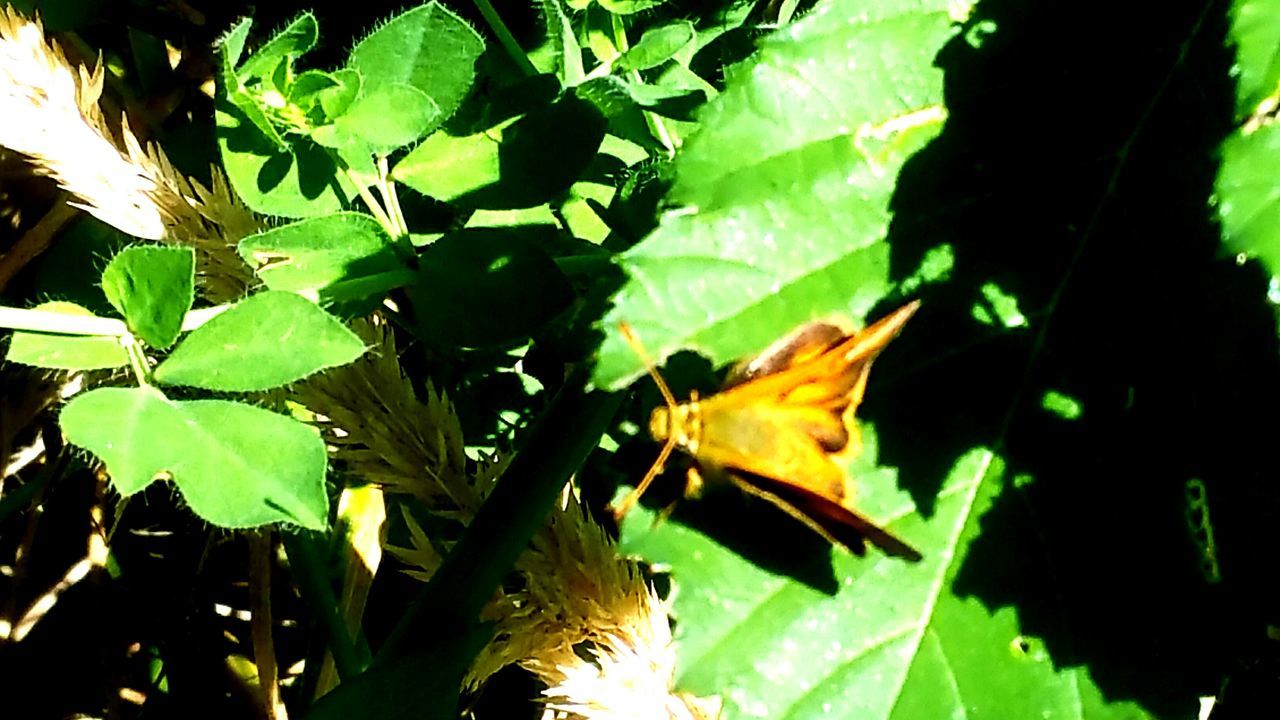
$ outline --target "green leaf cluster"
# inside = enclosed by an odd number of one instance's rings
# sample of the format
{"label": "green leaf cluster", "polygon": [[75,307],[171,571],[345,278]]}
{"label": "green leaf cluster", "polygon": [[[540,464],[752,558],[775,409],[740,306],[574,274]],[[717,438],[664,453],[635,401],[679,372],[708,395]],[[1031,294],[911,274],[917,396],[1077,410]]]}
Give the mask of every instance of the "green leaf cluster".
{"label": "green leaf cluster", "polygon": [[[183,387],[223,392],[265,391],[300,380],[323,369],[351,362],[365,352],[364,343],[340,322],[307,299],[290,292],[267,290],[229,306],[192,312],[195,283],[195,255],[190,248],[134,246],[119,252],[104,268],[100,283],[109,302],[124,318],[118,329],[79,305],[58,300],[34,310],[66,316],[77,324],[39,327],[39,313],[35,330],[14,333],[6,358],[13,362],[64,370],[94,370],[132,366],[138,388],[96,388],[74,397],[61,412],[60,423],[68,439],[103,460],[116,490],[128,497],[161,478],[173,480],[196,515],[220,527],[245,528],[280,522],[321,530],[328,524],[325,447],[316,431],[294,418],[241,402],[223,399],[174,399],[159,388],[166,385],[185,398]],[[190,331],[153,370],[149,354],[171,348],[184,331]]]}
{"label": "green leaf cluster", "polygon": [[[716,391],[719,368],[757,353],[804,321],[834,318],[858,327],[915,298],[922,308],[876,364],[859,417],[864,452],[847,463],[858,510],[923,551],[921,563],[841,554],[776,508],[720,486],[664,512],[680,491],[664,476],[621,528],[621,545],[670,596],[679,660],[675,691],[722,696],[726,717],[1189,718],[1263,638],[1277,596],[1254,559],[1275,549],[1271,409],[1280,399],[1275,363],[1277,80],[1276,0],[1180,6],[1131,18],[1070,8],[929,0],[679,3],[650,0],[539,0],[532,31],[507,7],[469,6],[431,2],[381,22],[336,67],[314,68],[320,21],[306,12],[259,42],[245,20],[218,45],[217,149],[234,189],[257,212],[279,219],[235,248],[262,286],[235,304],[201,308],[191,251],[147,246],[120,251],[98,276],[100,304],[59,291],[30,296],[60,298],[0,319],[15,329],[6,358],[26,365],[82,371],[128,369],[134,386],[89,389],[61,410],[66,437],[104,462],[122,496],[170,480],[196,515],[223,528],[279,523],[323,531],[333,524],[326,483],[345,484],[360,461],[331,468],[308,412],[283,400],[289,384],[355,360],[366,348],[343,321],[376,312],[397,343],[395,387],[433,393],[428,430],[384,418],[364,429],[443,445],[461,437],[466,473],[496,457],[515,456],[479,514],[460,524],[411,496],[388,496],[390,545],[405,545],[411,516],[448,557],[377,653],[345,638],[327,567],[306,569],[308,552],[348,536],[289,535],[290,570],[309,579],[344,677],[339,689],[307,708],[313,717],[455,715],[459,682],[490,631],[476,619],[497,590],[521,586],[510,569],[571,477],[593,510],[643,474],[657,450],[645,432],[660,393],[640,375],[656,360],[679,400]],[[385,401],[354,372],[350,394]]]}

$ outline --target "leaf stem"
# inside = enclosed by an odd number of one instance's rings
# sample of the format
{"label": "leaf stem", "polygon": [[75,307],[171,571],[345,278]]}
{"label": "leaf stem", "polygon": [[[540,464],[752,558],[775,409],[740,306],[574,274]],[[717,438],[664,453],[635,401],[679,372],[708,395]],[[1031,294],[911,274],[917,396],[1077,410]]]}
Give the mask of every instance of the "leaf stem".
{"label": "leaf stem", "polygon": [[389,220],[397,231],[391,236],[398,241],[408,237],[409,231],[393,184],[389,176],[387,157],[380,155],[377,159],[377,166],[379,177],[377,185],[378,190],[388,214]]}
{"label": "leaf stem", "polygon": [[523,73],[527,76],[534,76],[539,74],[537,70],[489,1],[485,0],[474,0],[475,5],[503,47]]}
{"label": "leaf stem", "polygon": [[249,583],[251,616],[251,634],[255,665],[257,670],[264,715],[272,720],[287,720],[287,714],[280,696],[278,681],[278,671],[274,649],[271,599],[271,555],[272,543],[270,530],[249,533]]}
{"label": "leaf stem", "polygon": [[[664,148],[669,159],[675,156],[676,148],[674,140],[661,117],[649,110],[643,110],[642,113],[651,132]],[[630,48],[626,32],[625,24],[621,16],[614,14],[610,14],[614,43],[619,52],[624,55]],[[627,72],[627,77],[634,83],[643,84],[644,80],[639,71],[632,69]]]}
{"label": "leaf stem", "polygon": [[107,318],[94,315],[74,315],[65,313],[31,309],[25,309],[0,306],[0,327],[15,330],[57,334],[119,337],[125,335],[129,332],[124,322],[115,318]]}
{"label": "leaf stem", "polygon": [[150,365],[140,344],[132,334],[127,333],[119,339],[126,351],[129,362],[139,386],[150,387],[154,386]]}
{"label": "leaf stem", "polygon": [[331,157],[352,185],[375,219],[392,238],[397,237],[396,227],[387,212],[368,189],[364,182],[353,172],[350,165],[336,152],[331,152]]}
{"label": "leaf stem", "polygon": [[308,607],[315,611],[320,627],[327,639],[326,645],[333,659],[339,678],[346,680],[357,676],[368,663],[369,658],[368,649],[354,642],[344,620],[328,576],[328,570],[323,551],[324,543],[319,536],[308,533],[281,532],[281,537],[289,562],[291,573]]}

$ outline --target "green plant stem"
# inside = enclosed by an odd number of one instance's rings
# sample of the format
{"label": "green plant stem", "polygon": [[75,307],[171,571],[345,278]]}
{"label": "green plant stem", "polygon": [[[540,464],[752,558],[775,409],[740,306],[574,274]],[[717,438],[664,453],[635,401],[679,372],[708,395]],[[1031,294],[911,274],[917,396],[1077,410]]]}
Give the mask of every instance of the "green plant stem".
{"label": "green plant stem", "polygon": [[379,175],[379,181],[377,186],[390,220],[396,229],[396,233],[392,237],[398,240],[405,238],[410,234],[394,186],[389,176],[388,162],[386,156],[379,156],[377,163]]}
{"label": "green plant stem", "polygon": [[396,226],[384,209],[364,184],[355,177],[347,170],[348,179],[357,187],[357,192],[375,218],[390,237],[397,237]]}
{"label": "green plant stem", "polygon": [[270,529],[249,533],[249,562],[251,625],[251,639],[261,695],[263,715],[274,720],[283,720],[287,717],[280,696],[278,681],[279,677],[273,638],[273,629],[271,599],[271,553],[272,545]]}
{"label": "green plant stem", "polygon": [[322,550],[323,544],[316,536],[282,532],[280,536],[288,558],[293,579],[297,582],[300,592],[307,601],[305,606],[316,611],[318,621],[327,638],[327,646],[333,658],[339,677],[345,680],[359,674],[369,662],[369,649],[353,642],[342,617],[342,613],[325,569]]}
{"label": "green plant stem", "polygon": [[[123,320],[90,315],[74,315],[56,312],[0,306],[0,328],[43,333],[88,336],[122,337],[130,333]],[[186,332],[196,329],[232,306],[228,304],[190,310],[184,318],[181,329]]]}
{"label": "green plant stem", "polygon": [[57,312],[7,307],[0,306],[0,327],[15,330],[57,334],[119,337],[128,333],[127,327],[122,320],[91,315],[74,315]]}
{"label": "green plant stem", "polygon": [[368,189],[364,183],[352,172],[350,166],[336,153],[331,153],[331,157],[353,186],[376,220],[391,237],[397,237],[396,227],[387,212]]}
{"label": "green plant stem", "polygon": [[140,386],[149,387],[154,385],[150,365],[140,344],[131,334],[127,334],[121,339],[136,379]]}
{"label": "green plant stem", "polygon": [[[666,151],[668,158],[673,158],[676,150],[674,141],[662,118],[649,110],[644,110],[643,115],[650,130]],[[630,48],[625,25],[621,15],[611,14],[611,25],[614,37],[614,43],[620,54],[624,55]],[[634,69],[626,72],[628,77],[633,83],[642,84],[644,80],[639,71]]]}
{"label": "green plant stem", "polygon": [[540,73],[529,59],[527,55],[519,45],[492,5],[488,0],[474,0],[474,3],[494,33],[500,43],[523,73],[528,76],[534,76]]}
{"label": "green plant stem", "polygon": [[[478,622],[480,612],[542,524],[570,476],[579,468],[611,422],[623,396],[586,389],[590,370],[581,366],[573,372],[529,434],[526,441],[462,537],[387,640],[367,671],[352,682],[345,682],[313,708],[312,718],[330,719],[349,716],[348,710],[357,706],[363,716],[385,718],[425,717],[433,709],[423,704],[445,700],[443,690],[419,691],[412,697],[383,692],[382,688],[400,687],[396,680],[410,668],[421,677],[459,677],[471,664],[489,634]],[[450,685],[455,699],[457,685]]]}
{"label": "green plant stem", "polygon": [[383,294],[392,290],[412,284],[418,277],[418,273],[413,270],[395,270],[354,279],[339,281],[329,286],[326,290],[326,298],[334,301],[357,300],[371,296]]}
{"label": "green plant stem", "polygon": [[527,546],[530,538],[542,526],[552,506],[568,480],[595,448],[621,402],[622,394],[586,390],[590,370],[584,366],[575,370],[532,430],[528,438],[469,527],[374,660],[375,666],[430,634],[430,627],[452,623],[473,625],[500,582]]}

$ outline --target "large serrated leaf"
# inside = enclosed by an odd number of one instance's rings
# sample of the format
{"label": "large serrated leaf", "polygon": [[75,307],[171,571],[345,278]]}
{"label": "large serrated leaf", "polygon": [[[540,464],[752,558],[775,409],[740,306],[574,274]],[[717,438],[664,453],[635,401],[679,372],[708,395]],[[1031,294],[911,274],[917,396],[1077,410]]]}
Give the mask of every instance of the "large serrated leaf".
{"label": "large serrated leaf", "polygon": [[117,490],[125,495],[136,493],[158,478],[171,477],[197,515],[220,527],[242,528],[284,521],[311,529],[323,529],[327,522],[327,499],[324,482],[327,461],[323,442],[315,430],[291,418],[244,404],[219,400],[173,402],[153,388],[101,388],[76,397],[63,409],[59,420],[69,440],[102,458]]}
{"label": "large serrated leaf", "polygon": [[401,83],[416,87],[433,100],[440,110],[439,120],[447,119],[458,107],[470,88],[475,75],[474,64],[484,50],[484,44],[479,34],[453,12],[436,2],[431,2],[393,18],[359,43],[352,52],[347,66],[360,72],[366,91],[388,84]]}
{"label": "large serrated leaf", "polygon": [[1237,53],[1236,69],[1238,79],[1236,112],[1242,117],[1252,113],[1266,96],[1273,96],[1280,91],[1280,4],[1272,0],[1235,0],[1230,7],[1231,25],[1230,35]]}
{"label": "large serrated leaf", "polygon": [[[85,336],[21,331],[13,333],[5,357],[7,361],[43,368],[70,370],[93,370],[123,367],[129,363],[128,354],[118,337]],[[87,309],[73,303],[62,301],[54,301],[35,306],[37,310],[90,317],[94,314]]]}
{"label": "large serrated leaf", "polygon": [[1269,124],[1249,133],[1237,132],[1227,139],[1222,146],[1222,162],[1216,182],[1216,197],[1222,224],[1223,241],[1232,251],[1259,259],[1272,275],[1280,275],[1280,177],[1275,170],[1280,164],[1280,124]]}
{"label": "large serrated leaf", "polygon": [[191,248],[143,246],[128,248],[115,256],[103,271],[102,286],[108,300],[123,317],[131,330],[154,348],[166,349],[176,341],[186,314],[194,300],[195,254]]}
{"label": "large serrated leaf", "polygon": [[975,449],[956,462],[927,521],[918,515],[907,494],[895,489],[895,472],[873,464],[875,436],[867,433],[867,452],[856,464],[860,509],[926,552],[924,561],[912,565],[876,554],[861,558],[828,549],[815,534],[767,505],[718,496],[685,504],[677,513],[711,534],[677,522],[653,525],[653,511],[643,510],[624,524],[622,548],[668,568],[677,589],[674,611],[678,616],[679,689],[701,695],[718,694],[725,700],[725,720],[750,717],[789,718],[834,717],[868,720],[922,720],[941,717],[985,719],[1073,716],[1074,709],[1088,705],[1090,718],[1149,718],[1129,703],[1104,703],[1083,669],[1058,669],[1037,638],[1022,635],[1015,612],[990,614],[980,602],[958,595],[953,586],[985,514],[1005,480],[1002,460],[988,449]]}
{"label": "large serrated leaf", "polygon": [[945,1],[930,2],[831,3],[769,38],[755,61],[700,115],[702,128],[677,159],[677,183],[671,198],[686,208],[666,215],[656,231],[620,259],[630,277],[605,320],[606,336],[593,382],[616,389],[643,372],[637,356],[622,340],[615,327],[625,320],[654,355],[661,358],[682,347],[699,348],[720,364],[757,350],[804,320],[834,311],[862,317],[889,290],[885,235],[890,217],[888,203],[901,165],[941,129],[944,118],[941,75],[932,58],[954,31]]}
{"label": "large serrated leaf", "polygon": [[1221,163],[1215,185],[1215,199],[1222,224],[1223,242],[1231,251],[1259,259],[1273,276],[1280,275],[1280,183],[1275,169],[1280,163],[1280,125],[1275,118],[1275,107],[1280,98],[1280,3],[1273,0],[1236,0],[1231,9],[1231,37],[1237,54],[1235,68],[1239,78],[1236,88],[1236,111],[1243,124],[1224,141],[1221,148]]}
{"label": "large serrated leaf", "polygon": [[[1218,144],[1232,116],[1234,83],[1221,42],[1223,5],[1187,3],[1176,14],[1114,13],[1106,23],[1079,7],[979,2],[963,36],[954,38],[935,61],[947,72],[947,100],[956,121],[903,168],[894,194],[889,277],[923,296],[922,310],[877,363],[860,416],[875,422],[877,462],[894,474],[858,469],[856,505],[918,545],[934,584],[922,595],[913,569],[870,556],[861,562],[790,535],[806,530],[768,505],[714,497],[686,504],[650,534],[677,533],[654,558],[670,565],[683,665],[679,689],[724,693],[732,717],[970,718],[1196,718],[1226,685],[1215,714],[1230,714],[1241,666],[1277,604],[1273,581],[1256,559],[1277,553],[1273,443],[1280,424],[1267,409],[1280,402],[1274,311],[1261,265],[1222,257],[1218,228],[1205,209]],[[927,287],[908,277],[936,254],[951,271]],[[822,110],[821,72],[792,78],[815,88],[815,101],[795,104],[794,113]],[[916,519],[895,520],[894,485],[914,499]],[[1045,95],[1028,91],[1049,77],[1072,78]],[[739,161],[728,152],[715,158],[731,168]],[[875,13],[880,3],[848,3]],[[681,357],[670,363],[677,384]],[[910,55],[886,51],[888,62]]]}
{"label": "large serrated leaf", "polygon": [[155,371],[155,378],[162,383],[238,392],[270,389],[304,378],[321,370],[351,362],[366,351],[363,342],[339,321],[308,300],[293,293],[267,290],[242,301],[191,333]]}

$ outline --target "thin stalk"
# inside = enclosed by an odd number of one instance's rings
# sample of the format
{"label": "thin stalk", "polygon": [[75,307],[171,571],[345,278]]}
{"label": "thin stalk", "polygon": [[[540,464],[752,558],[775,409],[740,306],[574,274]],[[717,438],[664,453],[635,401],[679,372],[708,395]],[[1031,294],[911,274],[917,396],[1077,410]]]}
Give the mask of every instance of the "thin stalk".
{"label": "thin stalk", "polygon": [[[623,395],[587,390],[589,369],[576,368],[527,437],[525,443],[447,558],[409,609],[364,674],[339,686],[313,708],[311,717],[324,719],[349,717],[355,707],[366,717],[420,718],[450,694],[456,699],[456,683],[482,647],[489,630],[478,623],[481,611],[544,521],[567,481],[594,448],[616,412]],[[408,695],[384,690],[399,687],[407,677],[421,678]],[[428,678],[439,677],[436,688],[429,685]]]}
{"label": "thin stalk", "polygon": [[322,549],[323,543],[318,536],[284,532],[281,537],[289,562],[291,573],[308,607],[316,613],[320,627],[327,637],[326,645],[332,656],[339,678],[346,680],[357,676],[369,661],[368,649],[352,641],[353,633],[349,633],[330,581]]}
{"label": "thin stalk", "polygon": [[118,337],[126,335],[129,331],[122,320],[91,315],[73,315],[57,312],[0,306],[0,327],[15,330],[57,334]]}
{"label": "thin stalk", "polygon": [[488,0],[474,0],[474,3],[494,33],[500,43],[523,73],[527,76],[534,76],[538,74],[538,70],[534,66],[491,4]]}
{"label": "thin stalk", "polygon": [[271,530],[249,533],[249,580],[251,619],[251,633],[255,665],[258,672],[259,686],[262,693],[263,714],[272,720],[287,720],[287,714],[279,692],[278,671],[274,649],[271,599]]}
{"label": "thin stalk", "polygon": [[525,443],[467,529],[377,656],[374,665],[393,659],[397,652],[430,635],[432,627],[457,623],[470,627],[534,534],[542,525],[565,484],[599,441],[621,402],[622,394],[586,390],[589,371],[583,366],[574,371],[528,436]]}
{"label": "thin stalk", "polygon": [[388,234],[393,237],[397,236],[395,226],[387,212],[368,189],[362,180],[352,172],[351,167],[335,151],[331,157],[353,186],[370,212]]}
{"label": "thin stalk", "polygon": [[140,386],[147,387],[154,386],[150,364],[140,343],[130,334],[126,334],[121,340],[124,347],[136,380]]}
{"label": "thin stalk", "polygon": [[397,236],[396,226],[388,214],[362,181],[358,180],[350,171],[346,170],[347,177],[355,186],[359,195],[375,218],[388,234],[393,237]]}
{"label": "thin stalk", "polygon": [[390,179],[387,158],[379,155],[377,162],[379,177],[377,187],[388,213],[389,218],[396,230],[393,237],[397,239],[406,238],[409,233],[394,186]]}
{"label": "thin stalk", "polygon": [[[50,311],[0,306],[0,327],[14,330],[64,335],[111,337],[124,337],[130,333],[123,320],[92,315],[74,315]],[[230,308],[230,303],[188,311],[180,328],[184,333],[196,329]]]}
{"label": "thin stalk", "polygon": [[[643,115],[650,130],[666,151],[668,158],[673,158],[676,151],[675,143],[663,119],[656,114],[648,110],[644,110]],[[621,16],[611,13],[611,24],[614,37],[614,43],[620,53],[624,54],[630,49],[624,22]],[[627,71],[628,78],[638,84],[644,82],[643,78],[638,70]]]}

